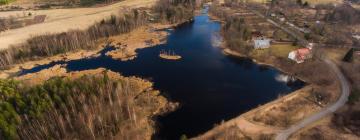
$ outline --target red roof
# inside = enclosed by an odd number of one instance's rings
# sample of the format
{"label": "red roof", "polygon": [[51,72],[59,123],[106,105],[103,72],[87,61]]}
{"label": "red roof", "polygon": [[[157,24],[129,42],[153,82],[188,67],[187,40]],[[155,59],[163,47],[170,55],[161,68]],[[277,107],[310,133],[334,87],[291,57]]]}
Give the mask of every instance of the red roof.
{"label": "red roof", "polygon": [[296,51],[298,59],[304,60],[307,56],[308,55],[312,52],[311,51],[309,48],[303,48],[296,50]]}
{"label": "red roof", "polygon": [[355,51],[355,54],[360,55],[360,51]]}

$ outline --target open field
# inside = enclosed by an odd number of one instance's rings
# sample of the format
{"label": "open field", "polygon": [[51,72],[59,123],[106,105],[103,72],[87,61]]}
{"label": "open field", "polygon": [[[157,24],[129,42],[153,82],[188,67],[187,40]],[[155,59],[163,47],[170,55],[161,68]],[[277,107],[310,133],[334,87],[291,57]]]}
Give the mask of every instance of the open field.
{"label": "open field", "polygon": [[267,49],[265,49],[253,50],[251,53],[252,57],[256,58],[263,57],[265,55],[269,55],[277,57],[284,58],[286,59],[291,51],[301,48],[298,46],[294,46],[290,44],[279,44],[277,45],[271,45],[271,47]]}
{"label": "open field", "polygon": [[[9,30],[0,33],[0,49],[4,49],[12,45],[24,42],[27,39],[34,35],[38,35],[48,33],[55,33],[64,32],[73,29],[85,29],[96,22],[101,20],[105,17],[108,17],[113,14],[117,15],[122,13],[121,10],[132,8],[144,7],[148,7],[153,5],[157,0],[127,0],[111,5],[102,7],[94,8],[87,8],[65,9],[53,9],[49,10],[29,11],[25,12],[31,12],[35,15],[46,15],[46,20],[42,23],[11,30]],[[19,16],[23,15],[25,11],[12,11],[8,12],[0,12],[0,17]]]}

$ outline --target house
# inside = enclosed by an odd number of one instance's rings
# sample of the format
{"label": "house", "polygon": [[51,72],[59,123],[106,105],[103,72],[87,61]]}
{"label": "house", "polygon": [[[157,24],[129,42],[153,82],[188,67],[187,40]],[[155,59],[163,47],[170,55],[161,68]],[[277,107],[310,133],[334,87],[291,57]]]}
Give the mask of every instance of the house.
{"label": "house", "polygon": [[257,49],[263,49],[271,47],[270,46],[270,42],[271,40],[270,39],[262,38],[256,38],[258,39],[254,39],[254,48]]}
{"label": "house", "polygon": [[279,18],[279,19],[281,22],[285,22],[286,19],[282,17],[283,18]]}
{"label": "house", "polygon": [[360,35],[358,35],[354,34],[353,37],[354,38],[358,40],[360,40]]}
{"label": "house", "polygon": [[254,31],[250,34],[252,35],[252,39],[254,40],[263,36],[263,34],[259,31]]}
{"label": "house", "polygon": [[307,59],[308,59],[312,57],[311,50],[310,48],[300,48],[302,49],[295,50],[290,52],[288,56],[288,58],[297,62],[298,63],[302,63]]}
{"label": "house", "polygon": [[309,43],[306,45],[306,49],[307,48],[311,50],[313,49],[314,45],[314,43]]}

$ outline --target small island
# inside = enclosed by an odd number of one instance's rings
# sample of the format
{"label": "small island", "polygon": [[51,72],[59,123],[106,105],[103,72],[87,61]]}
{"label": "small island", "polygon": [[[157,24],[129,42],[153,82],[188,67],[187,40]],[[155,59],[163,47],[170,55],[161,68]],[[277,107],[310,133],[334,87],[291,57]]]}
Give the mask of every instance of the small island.
{"label": "small island", "polygon": [[175,54],[175,52],[171,51],[166,51],[162,50],[159,55],[160,58],[171,60],[178,60],[182,58],[180,55]]}

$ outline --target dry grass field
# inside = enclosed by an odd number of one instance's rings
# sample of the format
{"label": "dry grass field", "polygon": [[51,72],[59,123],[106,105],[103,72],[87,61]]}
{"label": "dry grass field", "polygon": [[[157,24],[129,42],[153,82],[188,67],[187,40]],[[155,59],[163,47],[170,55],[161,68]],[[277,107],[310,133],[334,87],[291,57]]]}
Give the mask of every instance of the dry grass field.
{"label": "dry grass field", "polygon": [[11,45],[21,43],[32,36],[37,35],[48,33],[55,33],[64,32],[73,29],[85,29],[96,22],[108,17],[113,14],[117,15],[122,13],[121,10],[141,7],[145,7],[152,6],[158,0],[126,0],[114,4],[102,7],[86,8],[60,9],[39,10],[35,11],[18,11],[0,12],[0,17],[20,16],[27,12],[30,12],[34,15],[46,15],[46,20],[42,23],[11,30],[9,30],[0,33],[0,49],[4,49],[9,47]]}

